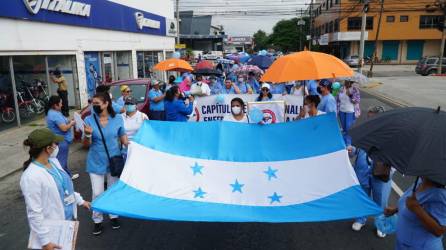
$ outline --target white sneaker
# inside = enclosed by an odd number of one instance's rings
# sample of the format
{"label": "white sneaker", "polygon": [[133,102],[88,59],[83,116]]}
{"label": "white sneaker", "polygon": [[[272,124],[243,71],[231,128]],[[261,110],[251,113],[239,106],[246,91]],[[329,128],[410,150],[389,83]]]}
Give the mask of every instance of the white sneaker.
{"label": "white sneaker", "polygon": [[365,224],[362,224],[358,222],[354,222],[352,225],[352,230],[354,231],[358,231],[356,232],[360,231]]}
{"label": "white sneaker", "polygon": [[386,234],[385,234],[379,230],[377,228],[376,233],[376,235],[380,238],[385,238],[386,236]]}
{"label": "white sneaker", "polygon": [[77,179],[78,177],[79,179],[79,174],[73,174],[71,178],[73,180]]}

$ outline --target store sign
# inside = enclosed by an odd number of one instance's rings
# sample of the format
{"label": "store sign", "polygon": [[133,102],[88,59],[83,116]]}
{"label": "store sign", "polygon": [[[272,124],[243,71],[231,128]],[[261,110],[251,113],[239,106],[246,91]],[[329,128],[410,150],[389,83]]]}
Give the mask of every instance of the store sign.
{"label": "store sign", "polygon": [[178,30],[177,28],[177,24],[176,20],[172,19],[166,19],[166,35],[169,36],[176,37],[177,35]]}
{"label": "store sign", "polygon": [[[361,32],[357,31],[359,32],[339,32],[333,33],[330,39],[331,42],[340,41],[360,41]],[[365,38],[367,41],[368,37],[368,33],[366,30],[365,34]]]}
{"label": "store sign", "polygon": [[318,43],[319,41],[319,45],[328,45],[329,41],[329,34],[325,34],[321,36],[320,37]]}
{"label": "store sign", "polygon": [[[0,10],[0,17],[11,18],[16,20],[31,21],[43,23],[50,23],[76,26],[99,29],[138,33],[162,36],[166,36],[166,18],[162,16],[148,12],[125,5],[126,0],[120,0],[121,4],[114,1],[100,0],[2,0]],[[146,4],[150,6],[150,1]]]}
{"label": "store sign", "polygon": [[145,27],[149,28],[158,29],[160,28],[160,22],[156,20],[148,19],[150,18],[145,18],[143,13],[139,12],[136,12],[135,15],[137,25],[140,30],[141,30]]}
{"label": "store sign", "polygon": [[176,44],[175,47],[177,49],[185,49],[186,48],[186,44]]}
{"label": "store sign", "polygon": [[28,11],[33,14],[38,14],[39,10],[44,10],[56,12],[60,12],[68,14],[81,16],[88,17],[90,16],[91,6],[92,5],[80,2],[65,0],[23,0],[23,2]]}
{"label": "store sign", "polygon": [[246,44],[251,44],[252,42],[252,37],[247,36],[244,36],[240,37],[229,37],[228,41],[227,42],[231,44],[241,44],[239,45]]}

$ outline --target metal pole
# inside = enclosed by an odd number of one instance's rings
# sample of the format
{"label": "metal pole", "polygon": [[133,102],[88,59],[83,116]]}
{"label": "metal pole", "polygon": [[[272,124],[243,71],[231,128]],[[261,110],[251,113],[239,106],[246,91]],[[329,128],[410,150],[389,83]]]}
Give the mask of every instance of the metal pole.
{"label": "metal pole", "polygon": [[362,19],[361,30],[360,40],[359,59],[358,72],[362,74],[362,69],[364,61],[364,57],[365,39],[366,23],[367,19],[368,3],[368,1],[366,0],[364,3]]}
{"label": "metal pole", "polygon": [[179,6],[179,0],[176,0],[176,17],[177,21],[176,19],[177,30],[176,43],[179,44],[180,42],[180,23]]}
{"label": "metal pole", "polygon": [[299,50],[302,51],[302,25],[298,25],[300,26],[300,30],[299,43]]}
{"label": "metal pole", "polygon": [[310,37],[309,46],[309,51],[311,51],[312,42],[313,24],[313,19],[312,21],[313,17],[312,14],[313,0],[311,0],[310,7],[310,23],[309,27],[310,31],[309,33]]}
{"label": "metal pole", "polygon": [[444,16],[444,20],[442,32],[442,37],[440,53],[439,62],[438,74],[442,74],[443,60],[444,56],[445,45],[446,27],[446,6],[443,6]]}
{"label": "metal pole", "polygon": [[383,13],[384,9],[384,0],[381,0],[381,6],[379,18],[377,30],[375,40],[373,56],[372,56],[370,69],[368,73],[368,77],[373,77],[373,73],[374,59],[376,57],[377,51],[377,46],[380,30],[382,18]]}
{"label": "metal pole", "polygon": [[21,122],[19,109],[17,97],[17,93],[16,86],[14,69],[13,64],[13,59],[10,55],[9,59],[10,73],[10,74],[12,86],[14,98],[14,102],[16,115],[17,123],[18,127],[21,127]]}

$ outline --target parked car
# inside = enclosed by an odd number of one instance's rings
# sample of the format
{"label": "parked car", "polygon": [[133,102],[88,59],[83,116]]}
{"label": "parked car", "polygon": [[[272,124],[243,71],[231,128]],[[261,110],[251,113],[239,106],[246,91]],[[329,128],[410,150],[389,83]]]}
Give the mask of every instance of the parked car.
{"label": "parked car", "polygon": [[358,67],[359,65],[359,56],[353,55],[354,56],[349,56],[344,59],[343,61],[348,65],[351,67]]}
{"label": "parked car", "polygon": [[[117,81],[110,83],[110,93],[112,93],[113,99],[116,100],[121,96],[120,86],[125,85],[129,86],[132,92],[132,96],[137,100],[137,109],[141,112],[148,114],[150,102],[148,98],[148,93],[150,89],[150,85],[151,79],[132,79],[130,80],[125,80]],[[80,112],[82,119],[86,117],[91,114],[90,105],[84,107]],[[80,141],[81,135],[77,130],[75,133],[75,139]],[[90,99],[89,102],[90,104]]]}
{"label": "parked car", "polygon": [[[434,57],[424,57],[419,60],[416,66],[415,71],[417,74],[420,74],[424,76],[435,74],[438,72],[439,64],[439,57],[432,56]],[[446,58],[443,58],[442,63],[442,73],[446,73]]]}

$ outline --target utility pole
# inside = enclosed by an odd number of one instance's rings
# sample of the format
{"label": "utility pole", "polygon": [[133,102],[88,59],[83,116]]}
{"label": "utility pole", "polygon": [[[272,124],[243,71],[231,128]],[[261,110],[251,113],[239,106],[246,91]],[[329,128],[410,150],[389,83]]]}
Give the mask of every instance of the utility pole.
{"label": "utility pole", "polygon": [[179,6],[179,0],[176,0],[176,21],[177,29],[176,44],[179,44],[180,42],[180,23]]}
{"label": "utility pole", "polygon": [[299,21],[297,22],[297,26],[298,25],[300,29],[299,40],[299,50],[301,51],[303,50],[302,45],[303,26],[305,25],[305,21],[303,19],[303,11],[301,8],[301,15]]}
{"label": "utility pole", "polygon": [[312,9],[313,5],[313,0],[311,0],[310,7],[310,23],[309,27],[310,31],[309,33],[310,37],[309,46],[309,51],[311,51],[312,42],[313,42],[312,38],[313,30],[313,7]]}
{"label": "utility pole", "polygon": [[360,40],[359,59],[358,72],[362,74],[362,70],[364,63],[364,59],[365,39],[365,34],[366,28],[367,14],[369,7],[369,0],[364,0],[363,13],[362,17],[361,30]]}
{"label": "utility pole", "polygon": [[380,11],[378,25],[375,40],[373,56],[372,57],[370,69],[368,73],[368,77],[373,77],[373,72],[374,60],[376,56],[377,52],[377,45],[380,31],[381,25],[382,17],[384,10],[384,0],[380,0],[381,2],[381,6]]}
{"label": "utility pole", "polygon": [[440,53],[439,59],[439,63],[438,74],[442,74],[443,61],[444,55],[445,45],[446,27],[446,1],[444,0],[443,1],[440,7],[443,11],[444,16],[444,20],[442,30],[442,37]]}

